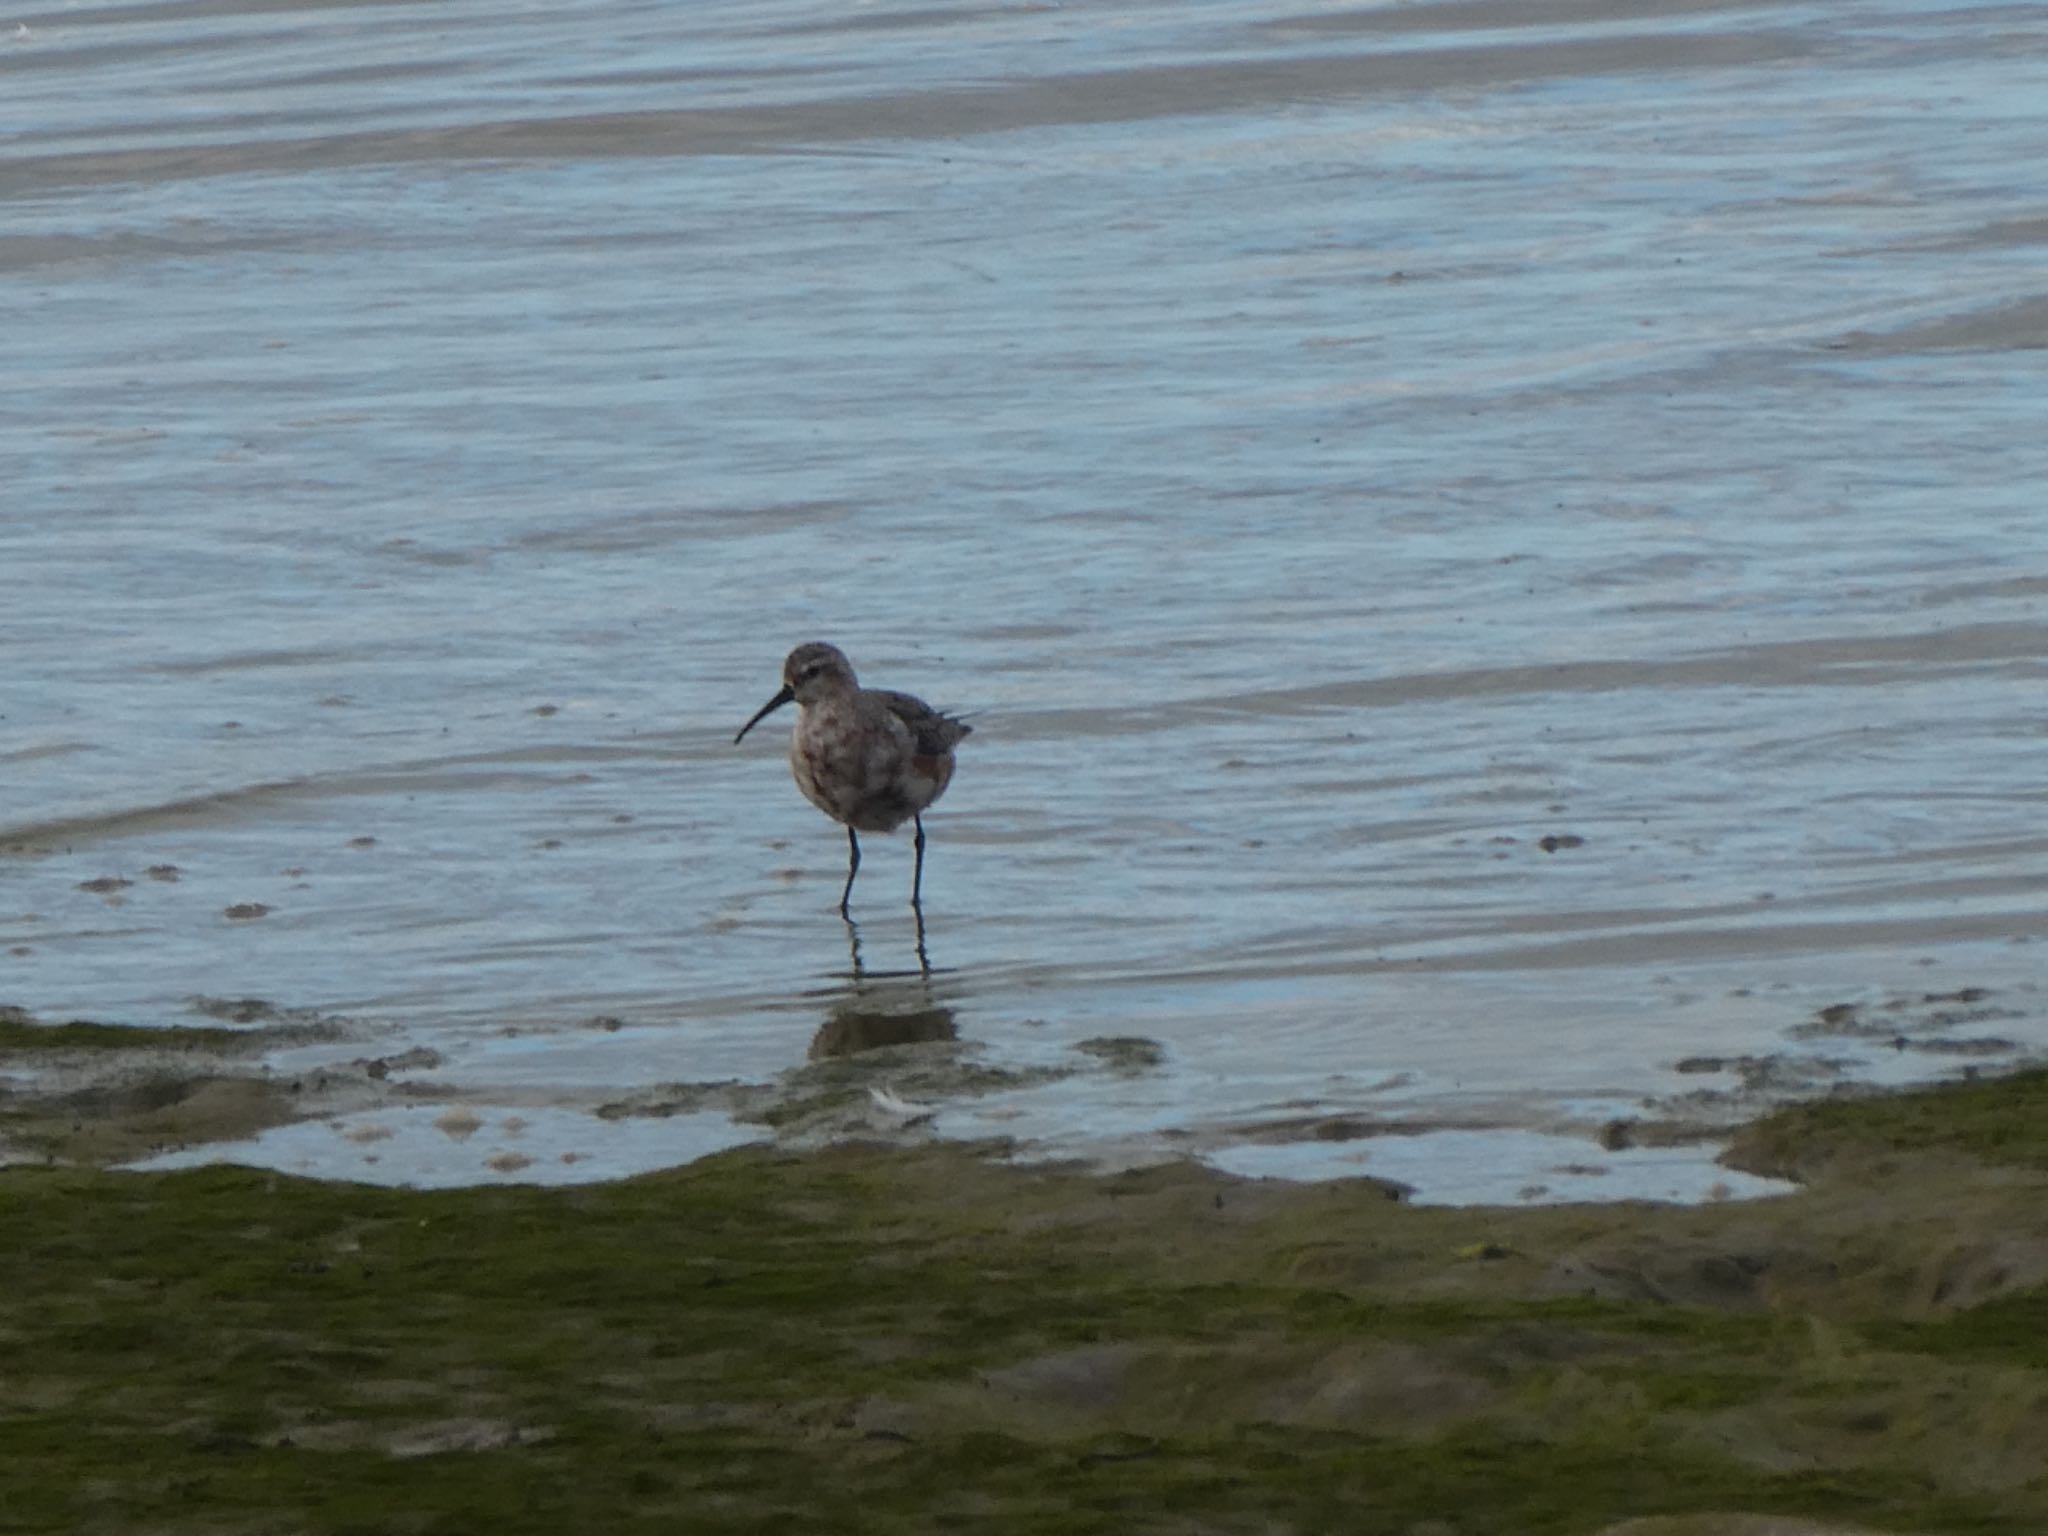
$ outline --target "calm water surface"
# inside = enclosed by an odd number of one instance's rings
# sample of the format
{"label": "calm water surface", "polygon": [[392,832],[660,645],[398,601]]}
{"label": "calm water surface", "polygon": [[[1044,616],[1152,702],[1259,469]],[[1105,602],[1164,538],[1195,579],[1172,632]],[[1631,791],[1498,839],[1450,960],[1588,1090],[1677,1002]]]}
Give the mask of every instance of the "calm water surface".
{"label": "calm water surface", "polygon": [[[43,1014],[177,1023],[197,998],[255,996],[344,1015],[381,1050],[426,1045],[450,1095],[560,1114],[684,1084],[789,1082],[807,1059],[902,1035],[959,1042],[868,1057],[886,1100],[937,1060],[1023,1074],[994,1094],[927,1080],[937,1134],[1015,1136],[1026,1153],[1197,1151],[1252,1173],[1388,1172],[1444,1194],[1561,1188],[1610,1117],[1745,1100],[1734,1057],[1773,1057],[1786,1087],[1940,1074],[2048,1049],[2039,942],[2048,931],[2048,551],[2047,14],[2036,4],[1519,3],[663,4],[161,2],[21,11],[0,27],[0,353],[12,386],[0,411],[0,998]],[[929,984],[914,977],[907,840],[871,839],[856,898],[861,977],[835,911],[845,840],[795,793],[771,731],[731,746],[795,642],[835,639],[873,681],[975,713],[956,782],[928,823]],[[696,1141],[579,1115],[549,1143],[598,1173],[695,1155]],[[1613,1158],[1593,1192],[1697,1193],[1702,1173]],[[378,1176],[463,1177],[411,1133],[389,1137]],[[288,1162],[356,1174],[359,1142],[298,1132]],[[1815,1009],[1846,1000],[1883,1027],[1816,1030]]]}

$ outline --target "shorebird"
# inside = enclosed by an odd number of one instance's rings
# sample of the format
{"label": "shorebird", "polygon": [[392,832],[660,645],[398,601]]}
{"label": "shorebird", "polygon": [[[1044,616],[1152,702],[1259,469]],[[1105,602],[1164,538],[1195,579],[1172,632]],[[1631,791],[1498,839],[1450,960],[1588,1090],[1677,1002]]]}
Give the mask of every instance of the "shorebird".
{"label": "shorebird", "polygon": [[911,904],[921,915],[921,878],[926,839],[920,815],[944,792],[955,770],[953,747],[971,731],[968,725],[905,693],[860,687],[848,658],[831,644],[816,642],[796,647],[784,661],[781,689],[736,733],[735,745],[764,717],[792,700],[800,707],[790,746],[790,765],[798,788],[813,805],[847,828],[851,862],[838,911],[850,921],[849,898],[860,864],[859,831],[892,832],[907,819],[915,826],[915,860]]}

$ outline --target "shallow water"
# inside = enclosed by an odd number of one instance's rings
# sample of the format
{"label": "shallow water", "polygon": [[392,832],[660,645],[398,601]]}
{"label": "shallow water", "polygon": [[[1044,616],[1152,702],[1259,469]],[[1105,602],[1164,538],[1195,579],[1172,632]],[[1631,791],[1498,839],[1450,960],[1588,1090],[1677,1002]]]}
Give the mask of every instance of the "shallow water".
{"label": "shallow water", "polygon": [[[1072,1066],[1080,1041],[1142,1035],[1164,1048],[1149,1071],[1071,1073],[946,1108],[948,1134],[1011,1134],[1036,1153],[1190,1140],[1222,1158],[1303,1117],[1347,1115],[1574,1134],[1733,1078],[1676,1071],[1688,1057],[1785,1056],[1797,1084],[1937,1074],[2042,1051],[2048,838],[2042,831],[2048,228],[2048,19],[2037,6],[1521,3],[989,6],[166,3],[27,13],[0,35],[0,278],[8,287],[0,612],[0,997],[47,1014],[172,1021],[194,996],[264,995],[439,1050],[438,1078],[511,1102],[786,1073],[844,1013],[946,1010],[959,1052],[1018,1071]],[[795,794],[768,731],[731,746],[794,642],[834,638],[873,681],[976,712],[954,787],[928,820],[929,986],[853,975],[836,903],[845,840]],[[869,973],[914,966],[906,841],[870,838],[855,905]],[[1823,1003],[1906,1004],[1966,987],[1990,1000],[1911,1036],[1804,1031]]]}

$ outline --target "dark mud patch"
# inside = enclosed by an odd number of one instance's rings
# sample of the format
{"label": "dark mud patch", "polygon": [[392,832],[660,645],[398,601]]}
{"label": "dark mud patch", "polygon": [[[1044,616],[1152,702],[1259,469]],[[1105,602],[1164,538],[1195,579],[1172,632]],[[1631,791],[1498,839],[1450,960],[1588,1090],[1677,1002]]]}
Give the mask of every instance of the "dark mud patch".
{"label": "dark mud patch", "polygon": [[194,1011],[232,1024],[136,1026],[79,1020],[46,1024],[19,1007],[0,1006],[0,1160],[31,1160],[103,1167],[183,1146],[242,1139],[264,1129],[319,1114],[358,1096],[341,1091],[353,1070],[307,1080],[268,1073],[260,1058],[282,1047],[343,1037],[346,1022],[251,999],[228,1002],[198,998]]}
{"label": "dark mud patch", "polygon": [[0,1154],[76,1165],[105,1166],[188,1145],[240,1139],[267,1128],[301,1118],[301,1109],[286,1085],[265,1079],[207,1074],[181,1075],[154,1070],[119,1081],[54,1094],[29,1096],[0,1091]]}
{"label": "dark mud patch", "polygon": [[1644,1118],[1625,1122],[1641,1145],[1659,1133],[1654,1127],[1719,1127],[1718,1135],[1788,1102],[1835,1098],[1862,1098],[1885,1091],[1870,1083],[1871,1076],[1927,1075],[1954,1061],[1969,1075],[1981,1069],[2012,1072],[2029,1060],[2017,1037],[2034,1015],[2028,1008],[2014,1006],[1984,987],[1965,987],[1951,991],[1904,993],[1873,1000],[1836,1002],[1819,1008],[1787,1033],[1794,1048],[1779,1052],[1734,1055],[1692,1054],[1674,1061],[1673,1071],[1698,1086],[1647,1103]]}
{"label": "dark mud patch", "polygon": [[1999,1035],[1965,1034],[1986,1025],[2028,1019],[2027,1011],[1998,1002],[1987,988],[1967,987],[1953,991],[1899,995],[1875,1003],[1843,1002],[1820,1007],[1811,1019],[1790,1031],[1794,1039],[1832,1039],[1880,1043],[1902,1052],[1918,1051],[1942,1054],[1992,1054],[2016,1049],[2015,1043]]}
{"label": "dark mud patch", "polygon": [[894,1047],[950,1041],[958,1037],[957,1017],[952,1009],[934,1004],[889,1007],[856,1000],[836,1005],[806,1048],[810,1061],[847,1057]]}
{"label": "dark mud patch", "polygon": [[164,1053],[210,1053],[224,1057],[254,1055],[280,1047],[342,1037],[347,1022],[310,1010],[286,1009],[259,998],[223,999],[201,996],[189,1000],[192,1011],[221,1025],[162,1025],[141,1026],[80,1020],[57,1023],[43,1022],[27,1009],[0,1003],[0,1061],[19,1057],[47,1065],[72,1054],[118,1053],[133,1057]]}
{"label": "dark mud patch", "polygon": [[1091,1037],[1076,1043],[1072,1049],[1096,1059],[1117,1072],[1135,1076],[1160,1069],[1166,1063],[1166,1051],[1162,1044],[1147,1037],[1133,1036]]}
{"label": "dark mud patch", "polygon": [[945,1037],[925,1042],[870,1046],[853,1055],[823,1055],[769,1082],[669,1083],[604,1103],[595,1110],[601,1119],[664,1117],[713,1111],[773,1130],[786,1146],[815,1146],[846,1138],[881,1140],[929,1137],[931,1122],[948,1103],[1056,1082],[1074,1075],[1078,1067],[1021,1068],[992,1065],[980,1059],[977,1049]]}
{"label": "dark mud patch", "polygon": [[0,1005],[0,1060],[28,1058],[47,1063],[66,1055],[90,1053],[236,1052],[244,1048],[245,1033],[237,1030],[186,1026],[170,1026],[146,1029],[81,1020],[52,1024],[41,1023],[25,1010]]}
{"label": "dark mud patch", "polygon": [[200,1015],[227,1023],[244,1026],[261,1025],[268,1031],[267,1040],[277,1043],[298,1043],[306,1040],[332,1037],[340,1032],[340,1024],[331,1017],[315,1010],[287,1007],[260,997],[220,997],[196,995],[188,1000],[190,1008]]}

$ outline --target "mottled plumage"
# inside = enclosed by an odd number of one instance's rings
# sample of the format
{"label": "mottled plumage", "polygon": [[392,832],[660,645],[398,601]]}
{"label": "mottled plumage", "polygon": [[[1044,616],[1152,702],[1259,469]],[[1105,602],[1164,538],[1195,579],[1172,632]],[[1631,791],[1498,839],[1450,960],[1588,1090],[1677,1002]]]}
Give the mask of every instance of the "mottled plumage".
{"label": "mottled plumage", "polygon": [[954,772],[953,747],[971,731],[969,726],[902,692],[861,688],[845,655],[829,644],[810,643],[791,651],[783,667],[783,687],[735,736],[736,745],[764,716],[794,699],[801,711],[791,738],[790,763],[797,786],[812,804],[849,829],[850,867],[839,910],[845,916],[860,858],[857,832],[891,832],[908,819],[916,827],[912,906],[919,906],[925,839],[920,814],[944,792]]}

